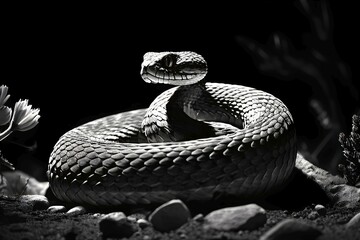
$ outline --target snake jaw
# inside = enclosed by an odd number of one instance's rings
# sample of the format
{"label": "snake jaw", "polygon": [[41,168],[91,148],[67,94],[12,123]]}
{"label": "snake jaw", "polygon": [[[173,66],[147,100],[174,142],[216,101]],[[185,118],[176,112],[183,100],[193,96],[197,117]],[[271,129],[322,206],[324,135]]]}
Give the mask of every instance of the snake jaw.
{"label": "snake jaw", "polygon": [[141,65],[141,69],[140,73],[144,81],[148,83],[159,83],[175,85],[188,85],[193,84],[203,79],[207,73],[207,64],[202,56],[193,52],[187,52],[149,52],[144,55],[144,59]]}

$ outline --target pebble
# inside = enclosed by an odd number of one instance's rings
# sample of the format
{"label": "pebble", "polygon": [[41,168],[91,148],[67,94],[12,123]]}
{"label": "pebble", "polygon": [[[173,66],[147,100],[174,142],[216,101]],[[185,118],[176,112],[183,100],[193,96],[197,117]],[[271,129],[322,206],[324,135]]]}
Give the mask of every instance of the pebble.
{"label": "pebble", "polygon": [[19,208],[20,208],[26,211],[36,210],[43,210],[48,208],[49,206],[49,202],[47,198],[45,196],[41,195],[23,195],[18,198],[20,205],[19,203]]}
{"label": "pebble", "polygon": [[353,217],[351,219],[346,225],[346,228],[351,228],[353,227],[360,228],[360,212],[358,213]]}
{"label": "pebble", "polygon": [[128,238],[132,236],[138,229],[136,225],[129,221],[126,216],[123,212],[113,212],[103,216],[99,222],[99,226],[101,233],[102,231],[103,238]]}
{"label": "pebble", "polygon": [[193,217],[193,220],[197,222],[203,222],[204,220],[204,215],[201,213],[197,214],[197,215]]}
{"label": "pebble", "polygon": [[138,219],[137,222],[138,226],[142,229],[143,229],[151,225],[152,224],[148,221],[144,219]]}
{"label": "pebble", "polygon": [[182,239],[188,239],[188,237],[185,233],[181,233],[179,237]]}
{"label": "pebble", "polygon": [[143,240],[151,240],[152,238],[148,235],[144,235],[143,238]]}
{"label": "pebble", "polygon": [[311,220],[314,220],[318,218],[319,217],[319,213],[316,211],[312,211],[308,214],[307,218]]}
{"label": "pebble", "polygon": [[135,217],[129,216],[128,215],[127,220],[131,222],[136,222],[137,221]]}
{"label": "pebble", "polygon": [[316,205],[315,205],[314,209],[318,214],[322,216],[326,215],[326,209],[323,205],[319,204],[318,204]]}
{"label": "pebble", "polygon": [[51,206],[46,210],[53,213],[65,212],[67,210],[65,206],[61,205],[52,205],[54,206]]}
{"label": "pebble", "polygon": [[259,206],[255,204],[242,205],[244,206],[231,207],[219,209],[212,212],[205,216],[205,221],[204,228],[210,228],[222,231],[230,231],[249,230],[253,230],[258,228],[262,226],[266,223],[267,219],[265,210]]}
{"label": "pebble", "polygon": [[85,208],[82,206],[77,206],[72,208],[66,212],[66,215],[73,216],[79,215],[83,214],[87,212]]}
{"label": "pebble", "polygon": [[260,238],[260,240],[284,240],[289,239],[293,240],[302,239],[311,240],[315,239],[320,235],[323,233],[317,228],[313,226],[296,219],[285,219],[280,222],[263,234]]}
{"label": "pebble", "polygon": [[168,232],[176,229],[187,223],[191,216],[190,212],[186,205],[179,199],[175,199],[163,204],[154,210],[149,216],[149,220],[155,229],[161,232]]}

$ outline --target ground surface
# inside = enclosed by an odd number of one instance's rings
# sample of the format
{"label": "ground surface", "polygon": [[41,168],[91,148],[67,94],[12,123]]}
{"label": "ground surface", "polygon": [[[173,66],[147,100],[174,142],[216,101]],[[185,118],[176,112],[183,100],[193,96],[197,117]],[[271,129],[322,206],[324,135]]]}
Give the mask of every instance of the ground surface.
{"label": "ground surface", "polygon": [[[314,204],[310,204],[307,206],[302,206],[298,209],[266,209],[267,222],[264,226],[252,231],[228,232],[224,232],[212,230],[205,230],[203,227],[203,221],[193,219],[175,231],[167,233],[161,233],[155,230],[150,226],[135,232],[131,237],[131,239],[196,239],[258,239],[268,230],[281,220],[290,218],[301,219],[319,229],[324,233],[316,239],[360,239],[360,230],[352,228],[348,229],[344,226],[356,213],[360,212],[360,206],[349,208],[338,207],[325,205],[327,214],[313,218],[310,217]],[[91,210],[88,213],[76,216],[68,216],[64,213],[50,213],[45,210],[37,210],[33,211],[20,208],[18,200],[0,199],[0,239],[103,239],[102,234],[99,228],[99,222],[101,217],[107,211]],[[138,209],[127,209],[126,215],[136,218],[145,218],[150,210]],[[196,206],[190,208],[193,218],[197,213]]]}
{"label": "ground surface", "polygon": [[[146,240],[155,239],[159,240],[164,239],[224,239],[258,239],[271,228],[284,219],[299,219],[320,230],[322,234],[317,239],[321,240],[330,239],[351,239],[360,240],[360,232],[357,227],[347,228],[346,224],[360,211],[360,202],[358,196],[351,199],[351,195],[346,195],[345,201],[349,200],[352,204],[346,206],[340,202],[332,205],[331,200],[320,185],[303,173],[308,169],[300,164],[297,160],[297,167],[294,171],[291,180],[281,191],[256,203],[265,209],[267,220],[265,225],[250,231],[221,231],[205,229],[204,218],[198,215],[206,216],[211,211],[226,207],[243,205],[251,202],[242,202],[238,199],[223,196],[208,202],[192,203],[186,203],[192,217],[186,224],[176,230],[166,233],[162,233],[154,229],[151,225],[144,228],[140,228],[129,238]],[[158,206],[123,206],[117,209],[105,209],[87,208],[87,213],[74,216],[70,216],[63,213],[51,213],[47,211],[47,205],[32,205],[18,197],[7,197],[0,194],[0,240],[15,239],[63,239],[67,240],[74,239],[104,239],[98,223],[105,214],[116,211],[121,211],[136,224],[137,219],[148,219],[149,214]],[[45,183],[40,183],[33,179],[29,180],[28,176],[20,172],[10,172],[13,174],[4,174],[8,181],[8,187],[12,186],[11,182],[16,182],[17,189],[12,188],[15,195],[32,194],[39,194],[43,199],[45,195],[49,201],[49,205],[58,205],[63,203],[56,199]],[[324,205],[326,214],[314,214],[314,207],[318,204]],[[336,180],[331,175],[322,175],[317,171],[318,175],[330,183]],[[73,207],[69,205],[67,209]]]}

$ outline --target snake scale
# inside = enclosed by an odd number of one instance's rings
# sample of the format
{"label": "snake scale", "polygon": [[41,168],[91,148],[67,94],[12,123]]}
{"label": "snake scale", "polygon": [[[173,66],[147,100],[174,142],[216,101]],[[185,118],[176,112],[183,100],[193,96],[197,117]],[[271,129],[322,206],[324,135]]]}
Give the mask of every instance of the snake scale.
{"label": "snake scale", "polygon": [[100,206],[116,206],[124,204],[140,204],[161,203],[176,198],[186,201],[194,201],[210,200],[219,194],[234,196],[244,199],[253,199],[267,195],[282,187],[289,177],[295,165],[296,151],[296,135],[292,116],[282,101],[270,94],[253,88],[239,85],[205,82],[204,78],[207,73],[207,63],[201,55],[193,52],[150,52],[145,54],[141,67],[141,76],[146,82],[179,85],[166,90],[155,99],[147,109],[140,109],[119,113],[94,120],[72,129],[61,136],[51,153],[47,172],[51,188],[56,197],[63,201]]}

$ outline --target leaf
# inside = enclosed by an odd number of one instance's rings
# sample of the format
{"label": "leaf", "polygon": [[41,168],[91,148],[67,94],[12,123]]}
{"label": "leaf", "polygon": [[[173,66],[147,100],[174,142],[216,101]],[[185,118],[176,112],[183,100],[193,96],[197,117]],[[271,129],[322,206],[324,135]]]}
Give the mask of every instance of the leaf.
{"label": "leaf", "polygon": [[15,170],[15,168],[12,163],[7,160],[0,151],[0,168],[1,170],[2,166],[4,166],[12,170]]}

